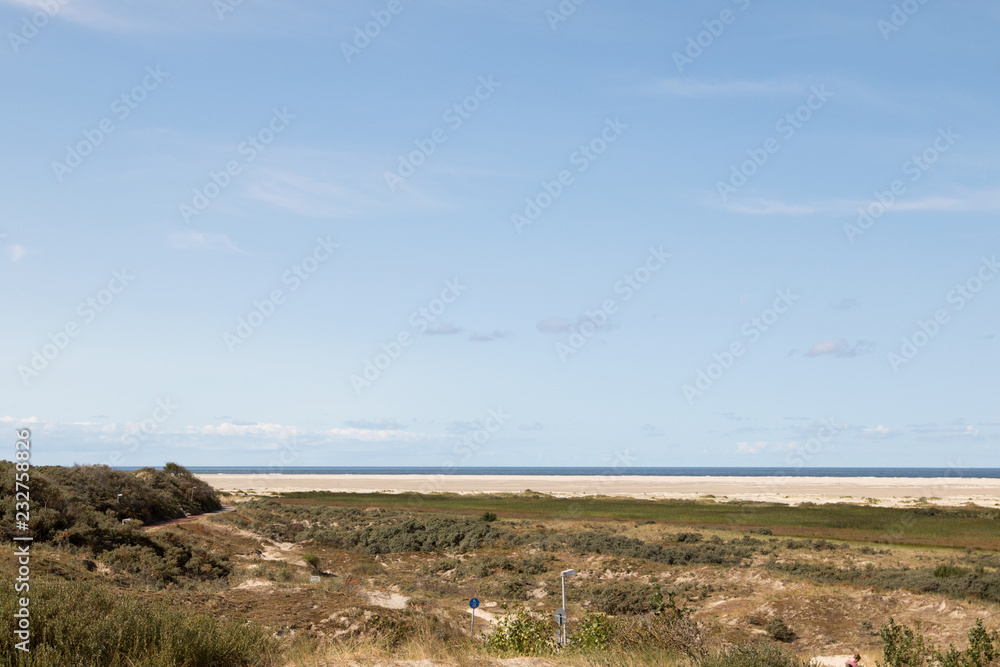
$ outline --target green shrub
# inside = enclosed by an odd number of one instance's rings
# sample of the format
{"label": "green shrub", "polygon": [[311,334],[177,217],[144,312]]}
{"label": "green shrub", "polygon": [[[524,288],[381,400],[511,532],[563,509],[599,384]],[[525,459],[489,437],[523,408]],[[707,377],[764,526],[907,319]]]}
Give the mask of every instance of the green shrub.
{"label": "green shrub", "polygon": [[[130,472],[116,470],[104,465],[66,467],[56,466],[41,466],[33,469],[31,477],[31,499],[36,510],[32,512],[31,529],[36,542],[52,541],[88,548],[96,553],[127,544],[136,544],[133,528],[121,525],[122,519],[133,519],[145,525],[221,509],[221,505],[213,489],[180,466],[168,462],[162,471],[148,468]],[[0,460],[0,495],[11,498],[14,494],[14,463]],[[13,534],[14,508],[11,503],[0,508],[0,528],[9,536]]]}
{"label": "green shrub", "polygon": [[935,657],[942,667],[993,667],[1000,664],[1000,632],[995,631],[989,632],[984,628],[981,619],[977,619],[976,624],[968,634],[969,645],[965,651],[958,651],[953,645],[944,653],[936,652]]}
{"label": "green shrub", "polygon": [[765,629],[769,636],[778,641],[787,643],[793,641],[796,637],[795,633],[790,629],[782,618],[778,617],[772,617],[766,624]]}
{"label": "green shrub", "polygon": [[586,651],[605,651],[611,647],[614,641],[615,629],[613,622],[607,617],[599,614],[588,613],[569,636],[569,645],[574,648]]}
{"label": "green shrub", "polygon": [[506,601],[523,601],[529,598],[527,594],[531,584],[526,581],[518,579],[510,579],[503,581],[493,588],[497,597],[501,600]]}
{"label": "green shrub", "polygon": [[896,568],[854,568],[842,569],[832,566],[798,562],[794,563],[769,563],[765,565],[768,569],[789,574],[804,576],[823,583],[847,584],[889,590],[904,589],[919,593],[939,593],[958,599],[977,599],[991,602],[1000,603],[1000,572],[982,569],[966,570],[959,574],[953,574],[951,568],[941,571],[948,576],[935,576],[939,568],[910,569]]}
{"label": "green shrub", "polygon": [[555,637],[556,627],[551,621],[537,619],[523,608],[518,608],[500,619],[495,625],[486,642],[487,649],[496,654],[535,656],[553,653],[556,647]]}
{"label": "green shrub", "polygon": [[[132,593],[115,590],[88,582],[66,582],[57,584],[32,580],[31,587],[32,651],[26,655],[14,648],[11,640],[0,643],[0,665],[7,667],[49,667],[57,665],[80,665],[108,667],[129,667],[136,665],[163,667],[182,665],[189,667],[263,667],[277,665],[277,644],[263,628],[234,621],[218,621],[210,615],[172,609],[164,603],[141,599]],[[10,619],[15,611],[16,594],[11,587],[0,587],[0,613]]]}
{"label": "green shrub", "polygon": [[933,571],[933,576],[939,578],[957,577],[965,575],[969,571],[966,569],[958,566],[947,564],[940,564]]}
{"label": "green shrub", "polygon": [[611,582],[602,582],[596,591],[591,592],[591,600],[594,607],[598,610],[609,615],[632,615],[648,613],[651,609],[651,603],[655,592],[647,585],[630,581],[613,581]]}
{"label": "green shrub", "polygon": [[931,649],[927,644],[923,636],[904,625],[897,625],[893,618],[889,618],[889,623],[881,628],[879,634],[882,641],[883,655],[884,662],[878,662],[879,667],[923,667],[927,664]]}
{"label": "green shrub", "polygon": [[481,515],[480,520],[484,522],[493,522],[499,520],[496,514],[492,512],[485,512]]}
{"label": "green shrub", "polygon": [[319,557],[314,554],[303,554],[303,560],[313,571],[318,573],[320,571],[319,562]]}
{"label": "green shrub", "polygon": [[778,646],[766,643],[755,643],[731,647],[705,657],[698,663],[700,667],[809,667],[807,662]]}
{"label": "green shrub", "polygon": [[353,573],[359,576],[364,576],[368,577],[377,576],[385,573],[385,569],[378,563],[373,561],[364,561],[355,565],[352,570]]}
{"label": "green shrub", "polygon": [[674,541],[679,542],[695,543],[700,542],[704,539],[702,533],[692,532],[679,532],[674,537]]}

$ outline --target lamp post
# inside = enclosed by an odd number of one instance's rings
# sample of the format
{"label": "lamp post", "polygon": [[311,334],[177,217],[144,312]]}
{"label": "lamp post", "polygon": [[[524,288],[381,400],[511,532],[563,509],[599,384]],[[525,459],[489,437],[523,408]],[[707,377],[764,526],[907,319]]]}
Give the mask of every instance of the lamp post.
{"label": "lamp post", "polygon": [[575,570],[569,569],[561,572],[562,604],[562,609],[557,612],[557,616],[560,620],[562,639],[561,643],[565,646],[567,641],[567,618],[566,607],[565,584],[565,578],[575,576]]}

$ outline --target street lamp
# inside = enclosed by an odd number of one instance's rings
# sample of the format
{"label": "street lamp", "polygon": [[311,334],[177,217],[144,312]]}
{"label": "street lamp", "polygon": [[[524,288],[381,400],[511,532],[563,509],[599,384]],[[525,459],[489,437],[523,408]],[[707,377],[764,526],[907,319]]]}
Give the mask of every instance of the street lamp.
{"label": "street lamp", "polygon": [[561,572],[562,604],[562,608],[558,610],[556,615],[561,625],[562,637],[562,644],[566,646],[567,640],[567,619],[566,608],[565,585],[565,578],[575,576],[576,572],[572,568]]}

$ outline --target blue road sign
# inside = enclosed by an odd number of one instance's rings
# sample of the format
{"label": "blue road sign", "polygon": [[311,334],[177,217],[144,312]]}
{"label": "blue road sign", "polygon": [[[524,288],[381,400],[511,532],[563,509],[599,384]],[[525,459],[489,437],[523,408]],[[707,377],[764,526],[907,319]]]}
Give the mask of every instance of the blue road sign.
{"label": "blue road sign", "polygon": [[475,609],[479,607],[480,603],[478,599],[477,598],[474,598],[470,599],[469,604],[470,608]]}

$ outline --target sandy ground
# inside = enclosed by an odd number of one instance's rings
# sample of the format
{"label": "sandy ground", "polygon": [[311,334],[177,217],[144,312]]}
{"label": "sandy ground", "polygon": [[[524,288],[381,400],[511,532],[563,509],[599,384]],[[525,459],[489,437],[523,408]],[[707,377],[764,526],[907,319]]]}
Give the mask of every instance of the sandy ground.
{"label": "sandy ground", "polygon": [[875,498],[881,506],[905,506],[923,498],[935,504],[956,505],[971,503],[987,506],[1000,506],[1000,479],[914,478],[749,477],[550,476],[458,475],[361,475],[283,474],[244,475],[230,474],[203,474],[198,477],[222,492],[243,491],[254,493],[270,493],[296,491],[387,492],[515,493],[530,490],[566,497],[590,495],[625,496],[640,498],[699,498],[710,495],[720,500],[753,500],[797,504],[803,502],[850,502],[865,503]]}

